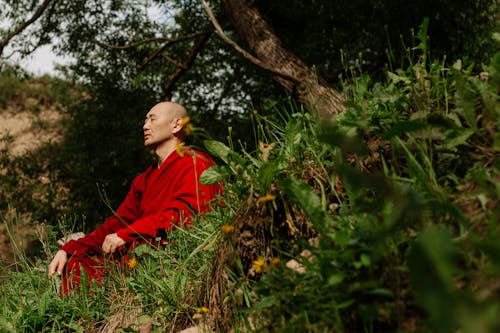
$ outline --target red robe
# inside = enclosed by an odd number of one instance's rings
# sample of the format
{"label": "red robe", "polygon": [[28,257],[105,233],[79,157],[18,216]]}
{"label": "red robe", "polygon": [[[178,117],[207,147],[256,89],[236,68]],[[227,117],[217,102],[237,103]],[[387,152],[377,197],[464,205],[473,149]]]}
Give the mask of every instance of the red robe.
{"label": "red robe", "polygon": [[221,187],[217,185],[202,185],[199,180],[201,173],[214,164],[211,158],[203,153],[190,149],[180,155],[175,151],[170,154],[160,167],[149,167],[146,171],[135,178],[126,197],[114,215],[105,220],[103,224],[81,239],[70,241],[60,248],[70,255],[63,278],[63,287],[61,291],[63,295],[80,283],[80,266],[84,267],[89,277],[99,280],[107,271],[103,264],[103,258],[104,254],[101,247],[105,237],[109,234],[115,233],[130,246],[136,240],[151,240],[171,229],[173,225],[189,224],[194,214],[206,212],[215,196],[221,192]]}

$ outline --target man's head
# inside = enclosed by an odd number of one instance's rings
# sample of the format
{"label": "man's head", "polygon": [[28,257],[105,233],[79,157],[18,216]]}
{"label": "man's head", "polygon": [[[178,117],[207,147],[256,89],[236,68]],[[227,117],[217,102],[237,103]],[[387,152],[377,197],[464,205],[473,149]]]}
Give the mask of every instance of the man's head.
{"label": "man's head", "polygon": [[183,141],[182,122],[183,118],[187,117],[187,111],[182,105],[172,102],[160,102],[151,108],[149,112],[146,115],[145,122],[143,127],[144,133],[144,145],[154,149],[163,144],[173,141]]}

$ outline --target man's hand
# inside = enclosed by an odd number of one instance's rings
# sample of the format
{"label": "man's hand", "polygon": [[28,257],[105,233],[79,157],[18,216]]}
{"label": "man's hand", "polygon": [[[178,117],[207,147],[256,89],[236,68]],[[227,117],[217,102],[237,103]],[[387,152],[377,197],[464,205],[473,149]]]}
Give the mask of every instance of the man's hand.
{"label": "man's hand", "polygon": [[119,247],[126,244],[124,240],[118,236],[116,235],[118,234],[114,233],[106,236],[102,245],[102,250],[106,253],[114,253],[118,247]]}
{"label": "man's hand", "polygon": [[50,279],[57,270],[58,275],[61,275],[66,264],[67,260],[67,253],[63,250],[59,250],[56,254],[51,262],[48,267],[48,278]]}

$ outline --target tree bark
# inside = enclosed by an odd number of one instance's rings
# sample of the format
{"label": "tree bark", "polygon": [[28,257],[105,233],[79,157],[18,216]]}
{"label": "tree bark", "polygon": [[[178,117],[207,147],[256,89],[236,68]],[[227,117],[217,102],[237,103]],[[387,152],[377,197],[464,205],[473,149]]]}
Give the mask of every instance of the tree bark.
{"label": "tree bark", "polygon": [[263,18],[255,4],[255,0],[224,0],[224,9],[232,27],[241,41],[247,46],[254,56],[269,67],[285,75],[279,75],[271,72],[273,79],[281,85],[310,111],[315,111],[321,115],[337,114],[345,110],[343,97],[338,91],[327,85],[325,81],[318,76],[314,69],[305,64],[301,59],[286,49],[280,40],[274,33],[272,28]]}

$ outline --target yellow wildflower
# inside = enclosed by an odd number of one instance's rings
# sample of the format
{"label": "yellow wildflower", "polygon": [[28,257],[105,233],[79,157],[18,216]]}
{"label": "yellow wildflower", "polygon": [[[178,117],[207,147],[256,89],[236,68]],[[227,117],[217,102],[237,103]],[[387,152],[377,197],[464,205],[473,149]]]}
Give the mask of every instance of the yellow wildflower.
{"label": "yellow wildflower", "polygon": [[264,196],[259,198],[258,201],[260,203],[264,203],[266,202],[275,200],[276,196],[271,194],[268,194]]}
{"label": "yellow wildflower", "polygon": [[195,310],[199,313],[206,313],[210,310],[206,307],[200,307]]}
{"label": "yellow wildflower", "polygon": [[138,262],[136,258],[131,258],[128,262],[128,266],[130,269],[134,269],[136,266]]}
{"label": "yellow wildflower", "polygon": [[190,117],[188,116],[182,119],[180,124],[183,128],[183,131],[186,136],[188,136],[192,134],[192,130],[193,130],[192,126],[190,122]]}
{"label": "yellow wildflower", "polygon": [[228,126],[228,133],[230,137],[232,133],[232,128],[233,130],[232,126]]}
{"label": "yellow wildflower", "polygon": [[271,264],[271,267],[275,267],[276,266],[280,263],[280,259],[277,257],[273,258],[272,258],[271,262],[270,266]]}
{"label": "yellow wildflower", "polygon": [[185,146],[184,148],[185,144],[184,142],[181,142],[177,144],[175,148],[177,152],[180,156],[184,156]]}
{"label": "yellow wildflower", "polygon": [[256,259],[258,260],[253,261],[252,267],[256,273],[263,273],[267,266],[265,260],[263,257],[260,257]]}
{"label": "yellow wildflower", "polygon": [[222,232],[228,234],[226,233],[230,233],[234,231],[234,226],[226,224],[222,226],[221,225],[221,230]]}
{"label": "yellow wildflower", "polygon": [[191,117],[188,116],[184,117],[181,121],[181,126],[184,126],[190,123],[190,118]]}

